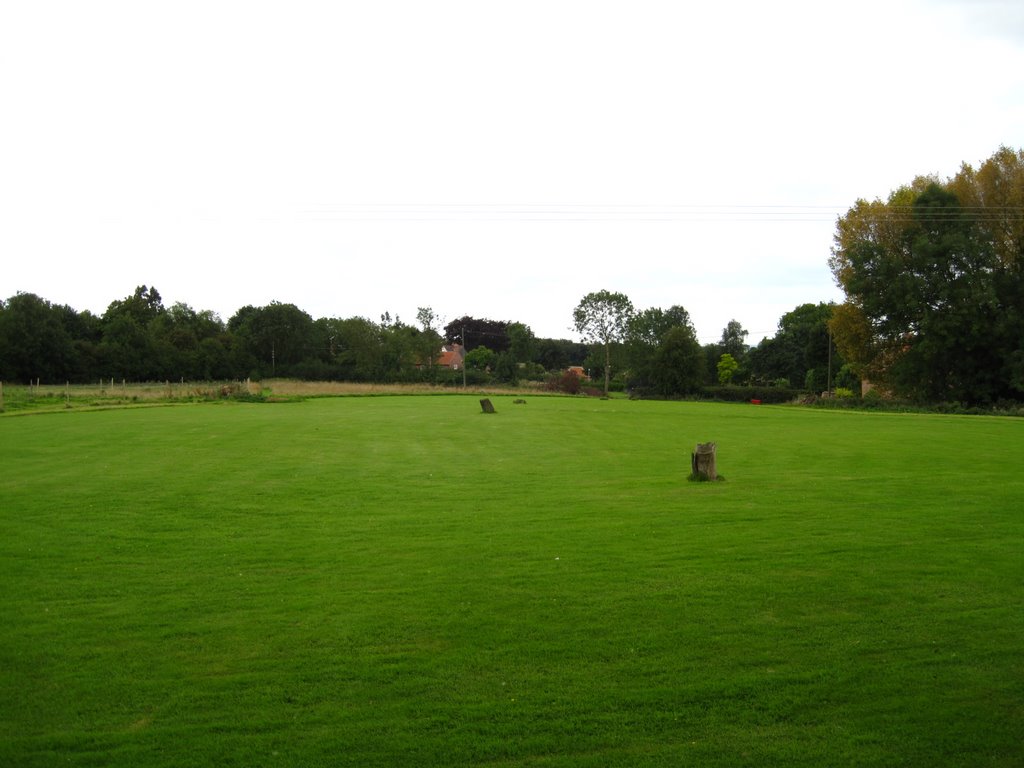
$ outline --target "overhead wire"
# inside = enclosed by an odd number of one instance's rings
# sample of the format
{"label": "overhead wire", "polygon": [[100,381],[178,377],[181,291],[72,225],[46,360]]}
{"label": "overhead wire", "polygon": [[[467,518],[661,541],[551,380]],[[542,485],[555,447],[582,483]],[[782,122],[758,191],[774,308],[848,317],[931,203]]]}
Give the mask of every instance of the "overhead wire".
{"label": "overhead wire", "polygon": [[[834,222],[855,211],[851,206],[781,204],[614,204],[558,203],[344,203],[309,207],[300,213],[305,218],[321,221],[412,222],[477,221],[542,222],[590,222],[767,223]],[[977,221],[998,223],[1024,221],[1024,206],[962,206],[955,208],[921,209],[913,206],[884,204],[876,219],[894,222],[919,221],[923,219],[934,221],[954,221],[966,216]]]}

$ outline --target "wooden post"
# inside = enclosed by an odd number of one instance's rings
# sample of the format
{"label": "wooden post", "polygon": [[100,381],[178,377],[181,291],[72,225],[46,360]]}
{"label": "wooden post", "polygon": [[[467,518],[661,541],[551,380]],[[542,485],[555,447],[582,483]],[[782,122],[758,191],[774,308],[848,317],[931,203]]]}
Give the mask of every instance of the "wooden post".
{"label": "wooden post", "polygon": [[716,445],[713,441],[708,443],[698,444],[691,456],[692,478],[699,480],[712,481],[717,480],[716,459]]}
{"label": "wooden post", "polygon": [[491,402],[488,398],[480,399],[480,404],[484,413],[490,413],[492,414],[496,412]]}

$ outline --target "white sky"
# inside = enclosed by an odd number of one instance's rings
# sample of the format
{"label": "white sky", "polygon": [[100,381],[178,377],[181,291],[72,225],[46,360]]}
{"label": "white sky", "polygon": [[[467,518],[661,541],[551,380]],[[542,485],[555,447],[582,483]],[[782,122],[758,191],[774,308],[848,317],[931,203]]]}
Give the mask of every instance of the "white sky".
{"label": "white sky", "polygon": [[639,309],[680,304],[689,309],[702,342],[716,341],[730,318],[749,329],[751,344],[774,334],[780,315],[802,303],[842,299],[826,266],[836,218],[859,197],[880,197],[919,174],[953,175],[963,161],[977,165],[1001,146],[1024,147],[1024,3],[944,0],[827,2],[539,1],[167,2],[40,2],[0,0],[0,300],[22,291],[98,314],[143,283],[158,288],[167,307],[178,300],[228,319],[242,305],[293,302],[315,318],[393,315],[414,323],[417,306],[430,306],[446,321],[465,315],[528,323],[538,336],[572,338],[571,313],[583,294],[602,289],[625,292]]}

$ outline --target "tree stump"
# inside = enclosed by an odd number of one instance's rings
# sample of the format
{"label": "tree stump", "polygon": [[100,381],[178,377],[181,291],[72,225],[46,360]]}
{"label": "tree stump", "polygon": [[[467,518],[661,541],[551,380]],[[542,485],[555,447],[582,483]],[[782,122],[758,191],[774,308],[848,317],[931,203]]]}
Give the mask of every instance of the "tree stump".
{"label": "tree stump", "polygon": [[486,413],[492,413],[492,414],[496,412],[492,403],[488,398],[484,398],[479,401],[483,412]]}
{"label": "tree stump", "polygon": [[716,457],[716,445],[713,441],[708,443],[698,444],[691,456],[692,478],[704,481],[712,481],[717,480]]}

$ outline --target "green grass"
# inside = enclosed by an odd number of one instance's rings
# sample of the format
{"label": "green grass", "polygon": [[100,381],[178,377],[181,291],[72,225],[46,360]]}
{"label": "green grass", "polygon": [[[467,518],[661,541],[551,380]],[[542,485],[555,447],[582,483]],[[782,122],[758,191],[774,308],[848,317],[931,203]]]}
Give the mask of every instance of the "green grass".
{"label": "green grass", "polygon": [[[498,414],[483,415],[474,396],[321,399],[281,404],[209,404],[0,417],[0,764],[24,766],[655,766],[857,766],[1021,765],[1024,753],[1024,421],[1000,418],[870,414],[750,406],[529,397],[526,406],[492,395]],[[722,483],[687,483],[694,444],[716,440]]]}

